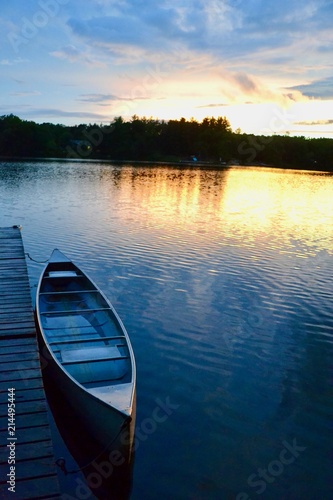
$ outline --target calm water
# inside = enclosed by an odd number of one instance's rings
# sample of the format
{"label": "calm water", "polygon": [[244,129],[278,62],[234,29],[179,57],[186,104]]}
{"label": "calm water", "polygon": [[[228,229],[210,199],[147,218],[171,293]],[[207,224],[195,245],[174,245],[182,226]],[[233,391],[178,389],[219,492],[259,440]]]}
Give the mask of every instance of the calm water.
{"label": "calm water", "polygon": [[[94,163],[69,163],[47,162],[0,164],[0,227],[21,224],[25,249],[36,260],[46,260],[54,247],[58,247],[86,270],[113,302],[130,334],[137,362],[137,439],[130,499],[134,500],[177,499],[239,500],[252,499],[328,500],[333,497],[332,471],[333,357],[333,177],[325,174],[251,168],[233,168],[219,171],[181,168],[122,166]],[[72,498],[94,498],[77,490],[79,475],[61,480],[65,492]],[[43,265],[28,261],[32,287],[36,283]],[[155,422],[156,408],[162,403],[169,405],[166,420]],[[55,432],[56,453],[65,454],[60,439]]]}

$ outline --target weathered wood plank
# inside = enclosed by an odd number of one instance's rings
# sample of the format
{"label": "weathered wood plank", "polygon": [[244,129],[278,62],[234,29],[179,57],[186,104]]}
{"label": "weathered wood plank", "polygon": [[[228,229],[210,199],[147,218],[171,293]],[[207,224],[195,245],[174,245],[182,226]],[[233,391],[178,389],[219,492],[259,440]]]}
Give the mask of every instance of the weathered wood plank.
{"label": "weathered wood plank", "polygon": [[0,332],[0,342],[4,339],[9,340],[13,339],[12,340],[24,338],[34,338],[34,333],[32,329],[30,328],[23,328],[19,330],[18,329],[11,331],[9,330]]}
{"label": "weathered wood plank", "polygon": [[[55,468],[54,459],[47,456],[43,456],[45,457],[40,457],[38,473],[36,475],[36,469],[33,462],[27,459],[23,464],[18,460],[16,464],[16,481],[27,480],[31,479],[37,475],[42,476],[48,476],[55,472]],[[3,464],[5,465],[0,466],[0,476],[5,477],[8,472],[8,464]],[[20,498],[25,498],[24,496]]]}
{"label": "weathered wood plank", "polygon": [[20,339],[23,338],[32,338],[34,337],[34,333],[29,329],[25,330],[23,330],[19,332],[16,331],[16,333],[6,332],[6,331],[1,333],[0,336],[0,343],[3,339],[10,340],[14,340],[18,338]]}
{"label": "weathered wood plank", "polygon": [[1,295],[2,299],[1,302],[4,304],[9,302],[10,301],[14,302],[16,304],[20,304],[21,302],[25,302],[29,297],[31,301],[30,290],[31,289],[27,286],[23,286],[21,282],[18,282],[16,286],[12,285],[5,290],[0,290]]}
{"label": "weathered wood plank", "polygon": [[[12,287],[5,290],[0,290],[1,301],[1,305],[5,306],[12,303],[15,305],[19,305],[22,303],[29,303],[29,298],[31,303],[30,288],[23,286],[22,287],[20,281],[17,286],[19,288]],[[15,309],[15,307],[12,308]]]}
{"label": "weathered wood plank", "polygon": [[18,429],[16,433],[17,441],[22,444],[27,443],[33,443],[31,444],[37,443],[41,441],[51,440],[51,435],[49,425],[46,421],[44,426],[37,426],[28,428]]}
{"label": "weathered wood plank", "polygon": [[0,238],[2,241],[9,240],[13,240],[17,239],[18,240],[20,239],[20,235],[10,234],[2,230],[0,232]]}
{"label": "weathered wood plank", "polygon": [[13,270],[13,276],[15,275],[17,276],[21,274],[23,278],[25,278],[24,273],[24,266],[25,260],[17,256],[13,255],[13,257],[9,258],[8,257],[4,258],[4,253],[1,259],[0,257],[0,270],[5,272],[8,268]]}
{"label": "weathered wood plank", "polygon": [[[34,402],[38,402],[45,399],[45,395],[44,393],[43,386],[35,388],[29,387],[28,389],[24,386],[22,390],[16,386],[16,404],[18,407],[21,403]],[[7,400],[8,384],[6,384],[4,389],[0,392],[0,399],[3,403],[4,397],[7,405]]]}
{"label": "weathered wood plank", "polygon": [[9,267],[15,270],[19,269],[23,277],[24,275],[24,268],[25,260],[24,255],[20,256],[21,257],[17,256],[18,254],[10,256],[7,254],[3,253],[1,254],[0,263],[0,269]]}
{"label": "weathered wood plank", "polygon": [[8,320],[11,322],[22,322],[22,318],[25,322],[28,319],[33,321],[33,315],[31,309],[27,309],[26,307],[22,310],[21,306],[16,311],[10,310],[2,310],[0,307],[0,322],[4,322]]}
{"label": "weathered wood plank", "polygon": [[[45,399],[44,400],[42,392],[39,399],[36,394],[36,400],[30,400],[24,401],[16,400],[16,409],[19,414],[22,415],[36,411],[37,412],[43,412],[47,411],[47,405]],[[0,414],[5,415],[7,412],[7,401],[0,404]]]}
{"label": "weathered wood plank", "polygon": [[8,268],[9,269],[4,269],[0,270],[0,276],[1,280],[0,282],[0,286],[4,291],[8,290],[8,291],[12,289],[20,283],[25,287],[28,288],[29,282],[21,277],[13,274],[13,270]]}
{"label": "weathered wood plank", "polygon": [[4,307],[9,305],[13,305],[14,310],[16,306],[30,304],[30,308],[31,306],[31,302],[29,303],[27,292],[23,290],[19,292],[15,292],[9,296],[8,292],[5,296],[3,294],[1,301]]}
{"label": "weathered wood plank", "polygon": [[[33,331],[34,327],[34,321],[32,317],[31,318],[24,316],[13,317],[11,316],[5,315],[2,319],[4,324],[0,324],[0,330],[6,330],[14,328],[23,328],[27,327],[32,329]],[[1,322],[1,317],[0,320]]]}
{"label": "weathered wood plank", "polygon": [[[16,448],[16,455],[17,461],[21,461],[24,459],[30,459],[44,457],[52,457],[54,460],[53,453],[53,449],[52,444],[50,440],[46,440],[38,443],[38,446],[31,446],[31,444],[22,444],[17,441]],[[5,449],[5,447],[0,447],[0,463],[2,464],[7,463],[8,457],[8,450]]]}
{"label": "weathered wood plank", "polygon": [[[16,334],[17,335],[21,333],[23,333],[22,330],[29,330],[34,336],[34,326],[33,321],[22,321],[24,322],[19,322],[16,324],[1,325],[0,330],[0,336],[2,331],[4,332],[4,336],[7,332],[8,335],[10,331],[11,332],[15,335]],[[21,330],[21,332],[17,331]]]}
{"label": "weathered wood plank", "polygon": [[[12,311],[22,307],[25,311],[27,308],[32,315],[33,313],[31,303],[31,298],[29,303],[27,294],[23,295],[21,291],[21,293],[19,294],[14,294],[16,295],[10,297],[7,295],[1,299],[0,311],[1,310],[6,310],[11,307]],[[1,290],[0,293],[1,295]]]}
{"label": "weathered wood plank", "polygon": [[7,401],[7,396],[8,388],[14,388],[16,393],[16,404],[19,400],[23,401],[27,401],[36,396],[34,392],[36,389],[43,390],[43,382],[41,376],[40,370],[35,369],[29,370],[25,369],[21,371],[19,365],[15,371],[11,372],[4,373],[1,378],[0,385],[0,401],[2,402],[4,397]]}
{"label": "weathered wood plank", "polygon": [[[47,412],[45,411],[43,412],[36,412],[28,414],[22,415],[21,416],[17,414],[15,419],[16,435],[20,429],[24,429],[43,426],[47,421]],[[2,416],[0,419],[0,432],[6,432],[8,420],[7,415],[6,417]]]}
{"label": "weathered wood plank", "polygon": [[24,300],[20,299],[20,300],[3,303],[0,306],[0,314],[4,314],[8,313],[15,314],[20,314],[20,315],[24,314],[31,317],[33,316],[33,312],[31,308],[31,304],[26,300]]}
{"label": "weathered wood plank", "polygon": [[35,325],[33,319],[27,319],[23,318],[23,319],[18,318],[17,321],[7,322],[9,323],[4,324],[0,324],[0,331],[4,330],[5,331],[9,331],[17,329],[21,329],[28,328],[34,332],[35,328]]}
{"label": "weathered wood plank", "polygon": [[16,287],[13,283],[4,290],[0,288],[1,304],[5,304],[11,301],[18,303],[23,302],[30,298],[31,302],[30,289],[28,286],[24,286],[21,282],[17,282]]}
{"label": "weathered wood plank", "polygon": [[17,354],[23,354],[27,352],[32,353],[36,352],[37,347],[37,343],[35,338],[28,339],[20,338],[16,340],[13,345],[13,341],[4,339],[0,341],[0,355],[14,354],[17,360]]}
{"label": "weathered wood plank", "polygon": [[36,331],[34,338],[15,338],[15,343],[10,339],[4,339],[6,338],[1,339],[0,344],[0,352],[6,353],[11,352],[23,352],[34,351],[37,346],[36,335]]}
{"label": "weathered wood plank", "polygon": [[[5,259],[9,260],[12,259],[21,259],[25,258],[23,250],[18,247],[16,247],[13,245],[8,245],[7,243],[6,248],[0,246],[0,254],[4,260]],[[6,249],[7,250],[9,251],[7,253]]]}
{"label": "weathered wood plank", "polygon": [[[30,359],[22,360],[20,357],[19,364],[20,370],[35,369],[39,370],[38,369],[40,368],[40,364],[39,359]],[[14,370],[12,369],[13,361],[5,363],[0,360],[0,373],[12,372]]]}
{"label": "weathered wood plank", "polygon": [[55,474],[47,477],[39,478],[32,478],[28,480],[24,481],[18,481],[16,487],[15,494],[15,498],[19,499],[30,500],[43,500],[60,499],[58,480]]}
{"label": "weathered wood plank", "polygon": [[[16,371],[3,372],[1,379],[1,383],[5,382],[6,381],[11,382],[11,386],[15,386],[14,382],[18,381],[39,380],[42,386],[42,382],[40,378],[40,374],[39,370],[35,369],[25,369],[21,370],[20,368],[20,364],[18,361],[18,367]],[[28,385],[27,381],[25,385]]]}
{"label": "weathered wood plank", "polygon": [[[17,244],[17,239],[19,238],[2,238],[2,242],[0,248],[7,248],[9,246],[15,246],[15,248],[20,248],[20,245]],[[7,240],[4,245],[3,242],[4,240]],[[1,234],[1,230],[0,232]]]}
{"label": "weathered wood plank", "polygon": [[[0,395],[0,482],[4,497],[31,499],[43,499],[60,498],[60,494],[48,416],[48,411],[43,386],[31,297],[31,291],[20,229],[9,228],[0,228]],[[8,454],[8,388],[15,388],[15,431],[16,477],[15,494],[7,492]]]}
{"label": "weathered wood plank", "polygon": [[3,311],[2,315],[0,312],[0,320],[3,324],[3,326],[8,325],[16,327],[16,325],[28,325],[32,328],[34,328],[34,320],[32,314],[28,314],[22,313],[17,312],[17,314],[9,313],[4,313]]}
{"label": "weathered wood plank", "polygon": [[[13,304],[9,305],[7,305],[2,307],[0,306],[0,321],[2,321],[6,316],[13,315],[12,308],[13,308]],[[31,308],[29,304],[23,304],[25,303],[21,304],[17,304],[19,305],[19,312],[18,310],[17,314],[21,315],[19,316],[28,315],[32,316],[32,313]]]}
{"label": "weathered wood plank", "polygon": [[17,274],[21,273],[20,274],[23,278],[27,277],[25,272],[24,271],[24,265],[26,262],[24,256],[20,257],[10,257],[7,253],[7,257],[3,252],[1,260],[0,261],[0,269],[5,269],[8,267],[14,270],[18,270]]}
{"label": "weathered wood plank", "polygon": [[19,276],[23,279],[27,278],[25,271],[25,266],[26,262],[25,262],[24,258],[10,258],[6,257],[6,258],[3,257],[0,261],[0,270],[7,270],[8,268],[14,270],[13,275]]}
{"label": "weathered wood plank", "polygon": [[[0,367],[4,367],[5,368],[7,364],[11,363],[12,364],[18,361],[19,361],[20,364],[25,361],[33,361],[37,360],[39,363],[39,356],[37,352],[38,351],[22,352],[20,351],[18,357],[17,355],[18,353],[8,352],[10,353],[2,354],[0,351]],[[11,369],[13,369],[12,366]]]}
{"label": "weathered wood plank", "polygon": [[6,269],[2,269],[0,272],[0,277],[2,281],[1,287],[5,292],[5,290],[9,290],[15,286],[19,283],[20,283],[28,289],[29,283],[26,279],[22,279],[22,277],[13,274],[13,269],[7,268]]}
{"label": "weathered wood plank", "polygon": [[12,276],[11,278],[9,274],[9,277],[3,276],[1,276],[0,281],[0,288],[3,294],[6,294],[6,296],[10,297],[14,292],[24,294],[26,294],[28,289],[30,290],[30,282],[17,277]]}

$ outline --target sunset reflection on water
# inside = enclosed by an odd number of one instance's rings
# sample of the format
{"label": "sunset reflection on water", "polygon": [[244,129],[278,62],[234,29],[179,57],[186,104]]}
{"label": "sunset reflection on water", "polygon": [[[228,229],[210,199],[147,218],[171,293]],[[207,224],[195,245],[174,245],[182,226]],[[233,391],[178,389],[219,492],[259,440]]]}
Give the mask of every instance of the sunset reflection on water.
{"label": "sunset reflection on water", "polygon": [[[140,227],[148,224],[157,230],[162,229],[166,235],[181,227],[185,228],[187,233],[198,239],[202,233],[209,233],[213,241],[219,235],[228,240],[236,238],[244,242],[255,239],[259,246],[261,241],[268,245],[277,239],[288,247],[296,240],[303,241],[306,246],[333,250],[333,199],[331,187],[325,174],[262,168],[237,168],[217,170],[127,167],[122,169],[117,178],[117,184],[103,183],[100,188],[108,191],[110,210],[114,211],[114,203],[121,211],[121,218],[124,225]],[[107,175],[114,175],[111,170],[106,170]]]}
{"label": "sunset reflection on water", "polygon": [[[141,426],[153,413],[156,398],[179,405],[178,409],[142,443],[136,452],[131,499],[154,498],[202,498],[203,484],[207,486],[207,499],[235,498],[242,492],[252,498],[255,491],[250,489],[248,477],[280,455],[284,440],[291,444],[295,440],[307,449],[288,470],[267,487],[267,498],[330,498],[331,462],[331,366],[333,342],[332,288],[333,272],[333,177],[329,174],[257,167],[241,167],[214,169],[183,166],[116,165],[94,162],[31,162],[0,165],[0,227],[21,224],[25,250],[38,261],[45,261],[57,246],[89,274],[113,303],[131,337],[137,365],[137,425]],[[33,295],[43,265],[29,259],[28,266]],[[65,493],[73,495],[76,485],[74,476],[66,479]],[[60,454],[72,460],[65,447]],[[55,435],[57,446],[62,441]]]}

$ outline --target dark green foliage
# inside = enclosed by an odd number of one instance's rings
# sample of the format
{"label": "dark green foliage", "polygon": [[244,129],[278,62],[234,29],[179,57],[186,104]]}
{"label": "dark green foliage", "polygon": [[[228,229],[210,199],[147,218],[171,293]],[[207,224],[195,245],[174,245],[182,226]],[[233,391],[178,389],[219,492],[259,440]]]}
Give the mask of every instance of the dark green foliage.
{"label": "dark green foliage", "polygon": [[50,157],[59,155],[61,151],[61,143],[64,144],[67,139],[63,140],[63,135],[65,132],[65,127],[48,123],[39,125],[31,121],[24,121],[13,115],[9,115],[0,117],[0,156],[13,157]]}
{"label": "dark green foliage", "polygon": [[192,118],[189,122],[184,118],[177,120],[163,121],[134,115],[130,121],[126,121],[121,117],[116,117],[110,125],[84,124],[73,126],[54,125],[49,123],[37,124],[31,121],[24,121],[13,115],[0,116],[0,157],[14,158],[19,157],[40,157],[91,158],[136,161],[193,161],[194,156],[199,162],[221,164],[237,162],[246,165],[274,165],[286,168],[333,170],[333,139],[307,139],[303,137],[277,136],[257,136],[250,134],[243,134],[239,129],[233,133],[226,117],[205,118],[201,123]]}

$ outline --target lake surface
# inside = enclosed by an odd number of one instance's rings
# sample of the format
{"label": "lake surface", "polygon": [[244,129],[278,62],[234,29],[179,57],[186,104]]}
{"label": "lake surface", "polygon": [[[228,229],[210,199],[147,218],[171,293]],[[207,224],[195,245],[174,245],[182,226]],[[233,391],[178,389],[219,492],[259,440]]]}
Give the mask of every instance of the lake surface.
{"label": "lake surface", "polygon": [[[55,162],[0,163],[0,227],[21,224],[25,250],[37,261],[46,261],[54,247],[59,248],[87,272],[113,302],[130,335],[137,363],[137,435],[130,498],[134,500],[177,499],[237,500],[254,499],[327,500],[333,497],[332,470],[333,360],[333,175],[319,173],[260,168],[204,169],[55,161]],[[61,479],[64,498],[94,498],[93,493],[78,491],[79,474]],[[43,265],[29,260],[28,264],[33,294]],[[61,456],[67,452],[55,430],[55,452]],[[165,419],[155,419],[156,408],[167,407]],[[112,492],[102,498],[115,498]]]}

